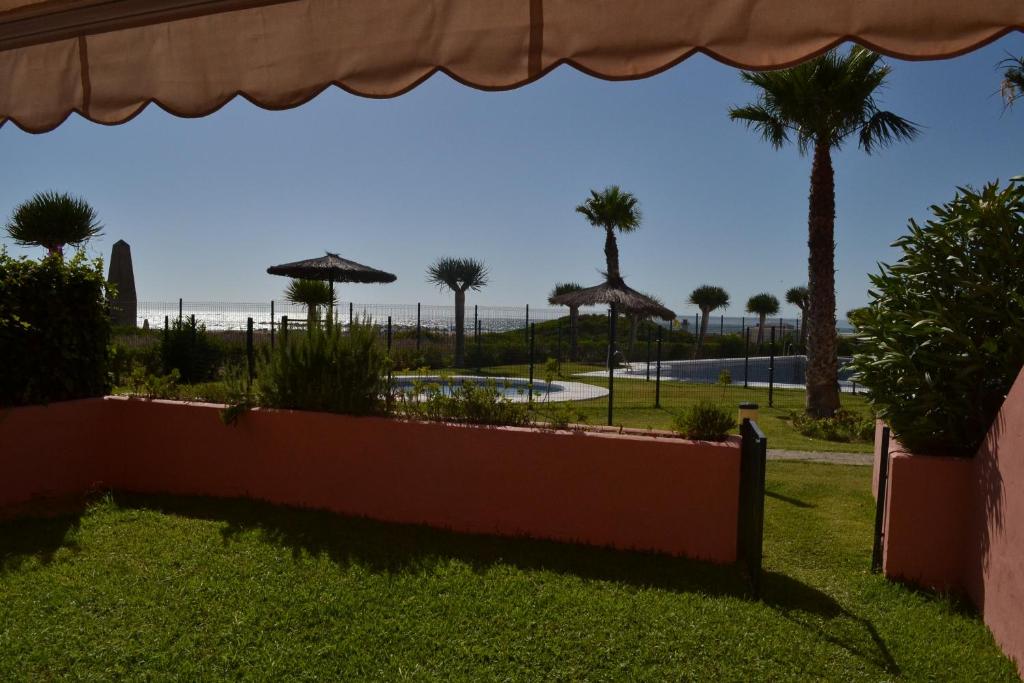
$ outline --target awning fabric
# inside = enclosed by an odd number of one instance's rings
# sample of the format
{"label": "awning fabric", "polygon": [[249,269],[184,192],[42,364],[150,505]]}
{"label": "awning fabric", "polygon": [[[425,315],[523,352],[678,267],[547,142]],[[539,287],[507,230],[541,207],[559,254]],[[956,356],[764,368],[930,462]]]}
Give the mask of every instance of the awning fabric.
{"label": "awning fabric", "polygon": [[280,109],[301,105],[332,84],[367,97],[390,97],[406,92],[439,70],[468,85],[486,90],[520,87],[565,62],[597,77],[630,80],[657,73],[698,52],[743,68],[766,69],[794,64],[849,39],[892,56],[915,59],[947,57],[966,52],[1013,30],[1024,30],[1024,0],[11,0],[0,0],[0,118],[34,133],[54,129],[74,111],[95,122],[113,124],[128,121],[152,101],[175,115],[194,117],[209,114],[239,94],[263,108]]}

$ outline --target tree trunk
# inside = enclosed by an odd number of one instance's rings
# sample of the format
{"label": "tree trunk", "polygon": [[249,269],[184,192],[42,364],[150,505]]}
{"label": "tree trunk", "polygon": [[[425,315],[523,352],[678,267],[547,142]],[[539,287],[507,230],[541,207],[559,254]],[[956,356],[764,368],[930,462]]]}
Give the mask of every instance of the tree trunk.
{"label": "tree trunk", "polygon": [[606,238],[604,250],[605,250],[607,270],[607,278],[609,283],[616,284],[621,282],[621,277],[619,267],[619,256],[616,239],[613,228],[609,226],[606,229]]}
{"label": "tree trunk", "polygon": [[708,326],[709,314],[709,310],[701,309],[701,323],[698,336],[697,345],[698,350],[702,347]]}
{"label": "tree trunk", "polygon": [[766,313],[760,313],[759,316],[758,335],[757,333],[756,343],[760,346],[763,342],[765,326],[766,326]]}
{"label": "tree trunk", "polygon": [[806,349],[807,331],[807,307],[801,307],[800,337],[799,340],[800,345]]}
{"label": "tree trunk", "polygon": [[317,325],[317,306],[311,304],[307,304],[307,333],[313,330]]}
{"label": "tree trunk", "polygon": [[570,360],[577,360],[578,350],[578,328],[579,308],[573,305],[570,309]]}
{"label": "tree trunk", "polygon": [[464,366],[465,344],[465,332],[464,328],[465,318],[465,292],[460,290],[455,290],[455,321],[456,329],[455,352],[455,358],[454,362],[455,366],[460,368]]}
{"label": "tree trunk", "polygon": [[835,210],[834,175],[829,145],[819,140],[815,146],[809,198],[809,278],[809,307],[807,323],[806,411],[814,417],[831,417],[839,408],[837,343],[835,309],[834,258],[834,232]]}

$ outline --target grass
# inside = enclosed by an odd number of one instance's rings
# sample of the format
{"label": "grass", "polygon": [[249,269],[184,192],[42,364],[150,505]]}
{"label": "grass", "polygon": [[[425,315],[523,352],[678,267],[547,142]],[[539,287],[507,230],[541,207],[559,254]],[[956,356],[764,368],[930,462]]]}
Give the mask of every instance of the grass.
{"label": "grass", "polygon": [[[872,442],[839,442],[807,437],[797,431],[789,420],[791,411],[802,409],[805,395],[804,390],[778,389],[774,391],[774,407],[768,407],[767,389],[662,381],[660,390],[661,408],[654,408],[655,390],[653,380],[616,378],[615,387],[614,425],[628,427],[670,430],[677,414],[701,400],[709,400],[736,410],[740,402],[758,402],[760,416],[758,423],[767,436],[770,448],[804,451],[831,452],[872,453]],[[607,423],[607,398],[573,402],[573,406],[586,416],[588,424],[603,425]],[[567,366],[563,370],[563,378],[608,387],[606,377],[578,377],[575,373],[603,369],[595,366]],[[480,374],[494,376],[527,376],[528,365],[485,367]],[[869,405],[862,395],[842,394],[841,399],[844,409],[869,413]],[[542,367],[535,367],[535,378],[544,379]],[[538,411],[542,416],[544,410],[541,406]]]}
{"label": "grass", "polygon": [[868,468],[771,461],[768,472],[764,597],[754,601],[737,569],[659,556],[526,540],[460,535],[419,527],[384,524],[244,501],[114,496],[94,504],[84,515],[0,524],[0,680],[101,679],[120,677],[193,680],[222,678],[427,680],[564,679],[621,680],[956,680],[1017,681],[1015,671],[977,617],[946,598],[915,591],[868,572],[873,511]]}

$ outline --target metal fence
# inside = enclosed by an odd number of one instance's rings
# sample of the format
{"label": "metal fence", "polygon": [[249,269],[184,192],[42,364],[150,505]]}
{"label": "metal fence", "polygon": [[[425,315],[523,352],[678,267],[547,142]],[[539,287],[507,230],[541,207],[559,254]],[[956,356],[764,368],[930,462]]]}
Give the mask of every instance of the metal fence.
{"label": "metal fence", "polygon": [[[615,327],[615,351],[609,371],[610,318],[607,313],[582,313],[572,320],[566,308],[466,306],[460,343],[454,306],[363,304],[342,302],[328,314],[333,323],[344,327],[359,319],[375,325],[392,358],[394,380],[400,388],[409,388],[417,378],[445,376],[454,382],[491,378],[511,400],[531,402],[538,412],[569,407],[595,425],[622,420],[657,428],[669,426],[672,414],[702,399],[733,407],[748,401],[782,412],[804,408],[806,363],[801,344],[799,319],[771,318],[762,329],[755,318],[718,318],[718,330],[709,319],[708,337],[698,341],[699,320],[665,323],[621,315]],[[284,324],[299,334],[310,324],[325,325],[328,312],[310,317],[303,306],[285,303],[246,304],[177,301],[173,302],[138,302],[138,329],[118,328],[114,342],[126,347],[146,348],[160,345],[159,330],[179,318],[192,318],[236,351],[231,358],[246,358],[247,323],[251,318],[253,347],[274,345]],[[844,366],[839,375],[841,395],[845,402],[858,401],[858,388]]]}

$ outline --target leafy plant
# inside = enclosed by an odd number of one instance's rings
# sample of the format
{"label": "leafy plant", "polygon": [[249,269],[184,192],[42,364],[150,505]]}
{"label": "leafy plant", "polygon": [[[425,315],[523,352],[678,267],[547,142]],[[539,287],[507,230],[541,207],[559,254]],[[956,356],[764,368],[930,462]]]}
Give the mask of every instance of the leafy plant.
{"label": "leafy plant", "polygon": [[7,235],[19,244],[25,246],[39,245],[45,247],[51,255],[62,256],[64,245],[80,246],[90,239],[102,234],[102,226],[99,222],[95,211],[85,200],[65,193],[44,192],[37,194],[17,207],[6,227]]}
{"label": "leafy plant", "polygon": [[505,425],[520,426],[530,424],[531,418],[527,404],[513,401],[501,392],[495,379],[488,379],[483,383],[457,381],[443,375],[435,381],[424,379],[415,380],[409,391],[399,392],[396,408],[399,414],[408,419],[415,419],[488,425]]}
{"label": "leafy plant", "polygon": [[271,407],[322,411],[358,415],[378,414],[386,411],[387,375],[390,364],[376,329],[366,320],[354,322],[345,333],[337,325],[323,331],[315,328],[302,335],[289,335],[287,342],[280,343],[258,364],[259,403]]}
{"label": "leafy plant", "polygon": [[182,377],[177,369],[173,369],[165,375],[152,374],[148,372],[142,366],[136,366],[128,379],[128,386],[131,395],[151,399],[179,399],[179,392],[178,383]]}
{"label": "leafy plant", "polygon": [[931,208],[932,217],[923,226],[911,219],[908,234],[893,243],[902,253],[895,265],[881,265],[879,273],[871,276],[871,304],[855,316],[861,345],[853,361],[857,381],[869,389],[869,398],[905,446],[916,452],[969,456],[976,452],[1024,363],[1024,222],[1024,185],[1013,181],[1004,188],[993,182],[980,190],[961,188],[951,201]]}
{"label": "leafy plant", "polygon": [[709,401],[700,401],[686,409],[674,418],[674,430],[687,438],[700,440],[719,441],[725,440],[729,433],[737,427],[736,415],[733,411]]}
{"label": "leafy plant", "polygon": [[841,442],[862,441],[871,441],[874,436],[874,420],[872,416],[841,410],[829,418],[816,418],[803,411],[791,413],[791,420],[795,429],[802,435],[812,438]]}
{"label": "leafy plant", "polygon": [[52,255],[37,261],[26,258],[11,258],[5,250],[0,250],[0,356],[3,366],[0,376],[0,405],[18,405],[37,404],[104,395],[109,389],[108,363],[110,340],[110,322],[105,282],[101,260],[89,261],[81,251],[67,261]]}
{"label": "leafy plant", "polygon": [[307,312],[307,330],[318,326],[320,318],[320,309],[324,308],[327,312],[327,320],[331,319],[331,311],[338,301],[328,283],[319,280],[301,279],[292,279],[285,291],[285,299],[290,302],[306,306]]}
{"label": "leafy plant", "polygon": [[588,420],[588,416],[570,401],[563,401],[561,402],[549,403],[545,405],[542,413],[548,427],[555,429],[567,429],[574,425],[586,424]]}
{"label": "leafy plant", "polygon": [[186,383],[205,382],[216,378],[223,356],[222,346],[207,332],[204,324],[196,321],[195,315],[185,318],[172,320],[168,329],[163,332],[160,343],[160,354],[162,369],[165,374],[178,369],[182,381]]}
{"label": "leafy plant", "polygon": [[720,370],[717,380],[717,383],[721,386],[730,386],[732,383],[732,377],[731,373],[728,369],[724,368]]}

